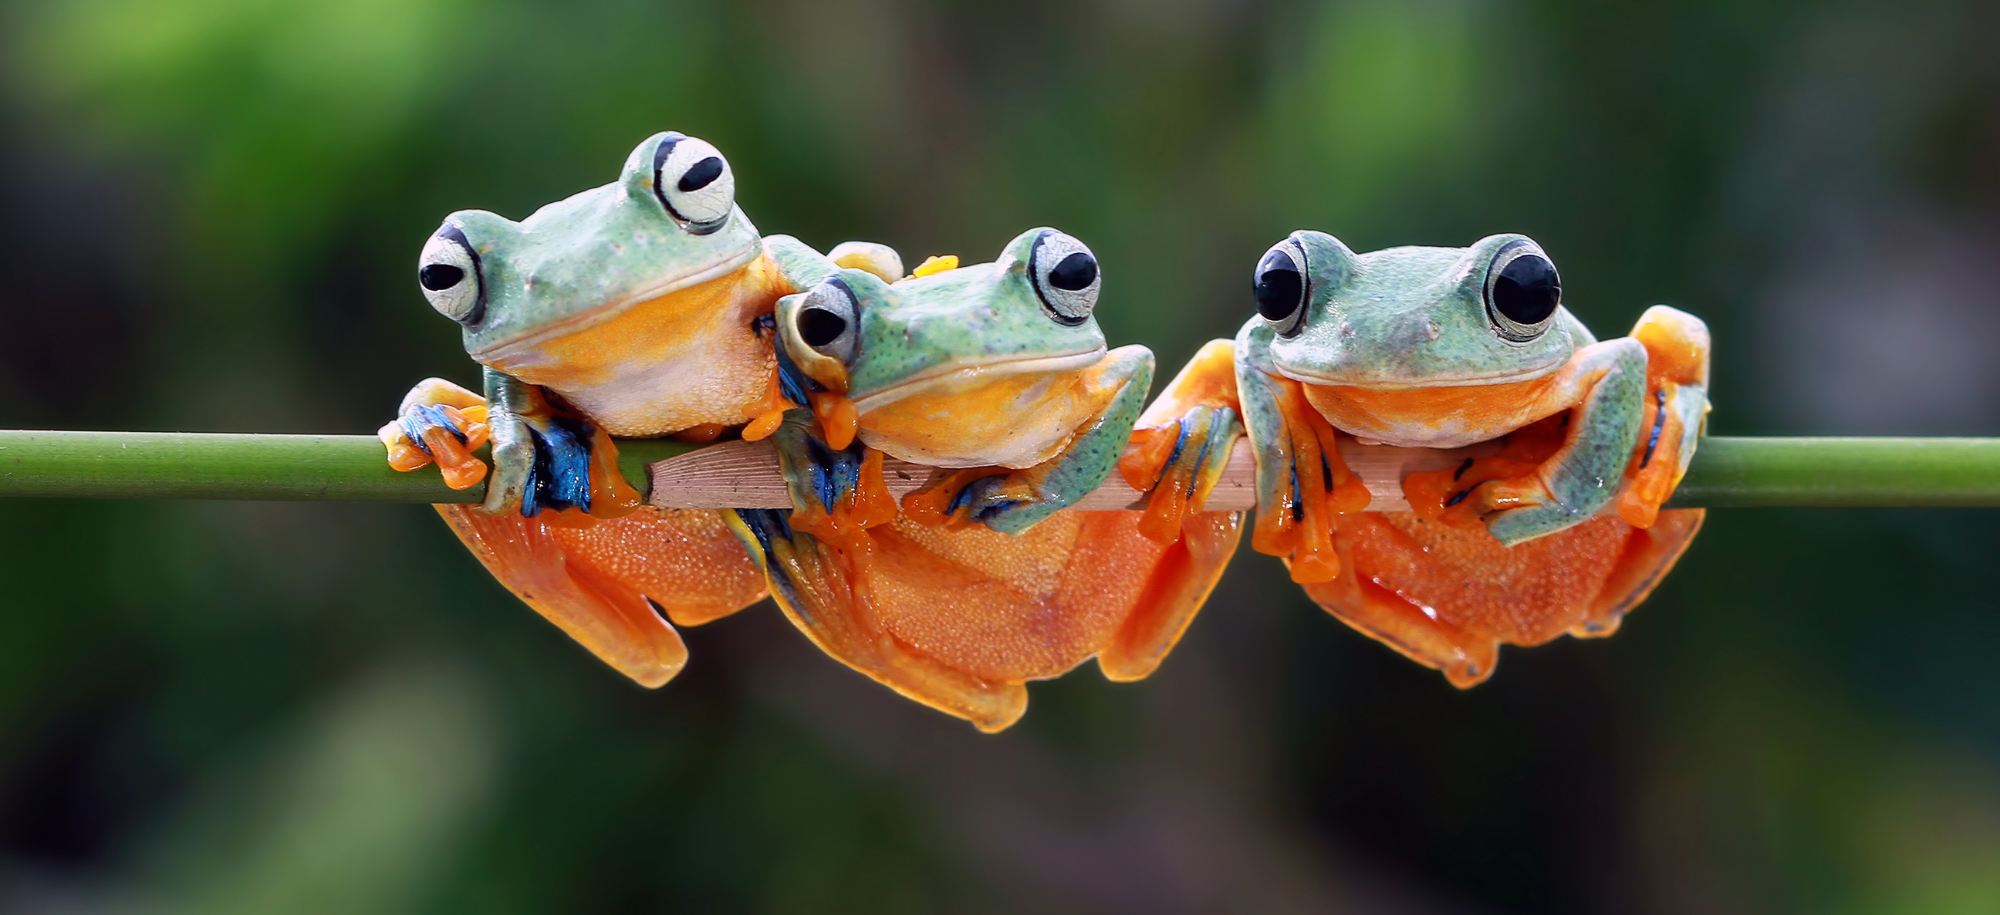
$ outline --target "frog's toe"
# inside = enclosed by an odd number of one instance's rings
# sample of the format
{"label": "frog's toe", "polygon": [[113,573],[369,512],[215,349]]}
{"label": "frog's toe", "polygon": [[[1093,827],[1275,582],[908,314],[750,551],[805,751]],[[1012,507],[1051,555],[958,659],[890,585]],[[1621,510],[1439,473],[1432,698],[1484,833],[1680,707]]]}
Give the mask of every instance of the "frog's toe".
{"label": "frog's toe", "polygon": [[777,439],[783,467],[795,512],[789,525],[846,546],[854,546],[867,529],[894,519],[897,505],[883,477],[883,454],[856,441],[836,450],[797,423],[787,422],[779,431]]}
{"label": "frog's toe", "polygon": [[1004,469],[984,467],[953,470],[934,475],[923,487],[906,495],[902,502],[903,516],[925,526],[958,530],[981,524],[1001,532],[1018,533],[1062,507],[1043,500],[1030,485]]}
{"label": "frog's toe", "polygon": [[1041,498],[1031,486],[1011,475],[982,477],[965,487],[954,501],[966,518],[982,523],[992,530],[1013,534],[1027,529],[1060,509],[1061,505]]}
{"label": "frog's toe", "polygon": [[1175,422],[1137,433],[1118,465],[1121,474],[1135,489],[1148,493],[1148,504],[1140,523],[1141,532],[1158,542],[1170,542],[1180,535],[1182,518],[1202,512],[1205,501],[1225,469],[1235,440],[1243,431],[1237,412],[1233,408],[1202,405],[1191,408]]}
{"label": "frog's toe", "polygon": [[390,465],[400,471],[411,471],[436,462],[447,485],[457,490],[470,488],[483,480],[487,472],[486,465],[471,453],[486,443],[488,432],[485,406],[470,406],[462,409],[446,404],[417,403],[406,406],[396,421],[383,427],[377,434],[386,445]]}
{"label": "frog's toe", "polygon": [[1629,482],[1618,498],[1618,513],[1636,527],[1650,527],[1686,471],[1694,452],[1708,403],[1704,386],[1659,380],[1649,394],[1640,443],[1634,458]]}

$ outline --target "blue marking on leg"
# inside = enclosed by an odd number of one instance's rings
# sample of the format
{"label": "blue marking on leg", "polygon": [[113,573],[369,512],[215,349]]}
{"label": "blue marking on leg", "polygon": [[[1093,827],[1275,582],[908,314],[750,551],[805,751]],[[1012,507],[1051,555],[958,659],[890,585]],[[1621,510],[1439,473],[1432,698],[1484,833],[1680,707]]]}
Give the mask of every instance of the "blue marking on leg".
{"label": "blue marking on leg", "polygon": [[808,621],[812,619],[808,604],[799,599],[795,585],[776,558],[774,543],[780,541],[796,544],[796,536],[789,524],[790,509],[730,509],[756,541],[756,549],[763,559],[759,563],[774,591],[781,594],[784,602]]}
{"label": "blue marking on leg", "polygon": [[831,512],[839,501],[858,488],[865,449],[858,441],[845,450],[835,451],[814,436],[807,434],[804,438],[812,490],[826,511]]}
{"label": "blue marking on leg", "polygon": [[1291,496],[1291,510],[1294,522],[1303,522],[1304,508],[1301,492],[1296,459],[1289,461]]}
{"label": "blue marking on leg", "polygon": [[404,435],[410,439],[418,449],[428,455],[432,454],[423,434],[427,428],[435,427],[447,430],[463,445],[468,443],[468,437],[454,425],[441,407],[432,405],[416,405],[398,419],[399,425]]}
{"label": "blue marking on leg", "polygon": [[556,415],[550,419],[547,430],[528,428],[534,444],[534,461],[529,485],[523,488],[522,515],[532,518],[545,509],[579,508],[588,512],[591,506],[591,488],[589,474],[590,455],[589,442],[595,430],[585,421]]}
{"label": "blue marking on leg", "polygon": [[1666,417],[1665,406],[1665,391],[1663,387],[1656,389],[1656,419],[1641,464],[1642,471],[1650,463],[1663,432]]}
{"label": "blue marking on leg", "polygon": [[1188,488],[1185,497],[1191,498],[1199,486],[1202,470],[1207,460],[1209,452],[1214,442],[1213,427],[1211,423],[1210,435],[1205,436],[1200,449],[1196,456],[1193,471],[1189,477]]}

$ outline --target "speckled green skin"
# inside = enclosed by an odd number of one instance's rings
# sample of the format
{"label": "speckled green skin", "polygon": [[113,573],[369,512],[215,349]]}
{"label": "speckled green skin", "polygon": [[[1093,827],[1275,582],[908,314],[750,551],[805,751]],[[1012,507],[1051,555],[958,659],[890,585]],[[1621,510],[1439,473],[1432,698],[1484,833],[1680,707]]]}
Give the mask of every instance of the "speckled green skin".
{"label": "speckled green skin", "polygon": [[[744,268],[768,249],[781,272],[797,289],[812,286],[836,268],[824,256],[790,236],[764,238],[733,203],[727,221],[708,235],[691,233],[674,220],[652,190],[655,152],[672,134],[663,131],[642,141],[628,156],[617,181],[544,206],[519,223],[480,209],[450,213],[443,224],[457,227],[477,254],[484,311],[479,322],[462,328],[463,345],[474,360],[592,310],[651,298]],[[518,512],[534,471],[537,451],[531,429],[546,432],[548,417],[513,408],[528,401],[528,384],[490,367],[483,369],[484,392],[489,401],[493,472],[483,510],[493,513]]]}
{"label": "speckled green skin", "polygon": [[1596,340],[1568,311],[1559,306],[1555,326],[1532,343],[1512,343],[1496,333],[1486,313],[1483,295],[1487,267],[1498,250],[1525,236],[1508,234],[1489,237],[1468,248],[1402,247],[1356,255],[1335,237],[1320,232],[1302,231],[1293,234],[1306,253],[1310,287],[1304,330],[1289,339],[1270,334],[1271,361],[1283,374],[1303,381],[1331,384],[1432,386],[1486,383],[1553,370],[1568,360],[1575,350]]}
{"label": "speckled green skin", "polygon": [[[858,307],[858,338],[854,356],[846,361],[849,399],[865,405],[867,397],[908,382],[990,364],[998,374],[1007,374],[1009,362],[1076,357],[1078,371],[1101,365],[1123,382],[1113,400],[1056,458],[1034,467],[983,479],[971,484],[970,510],[992,530],[1018,534],[1103,484],[1128,443],[1152,381],[1154,358],[1144,347],[1123,347],[1105,354],[1105,337],[1093,317],[1071,327],[1056,322],[1043,308],[1027,273],[1030,251],[1045,228],[1024,232],[1007,245],[997,260],[891,284],[866,271],[849,268],[834,273],[854,292]],[[810,493],[811,462],[803,441],[804,417],[779,431],[781,460],[797,504]],[[807,297],[803,293],[778,300],[779,343],[803,358],[808,347],[791,335],[791,316]]]}
{"label": "speckled green skin", "polygon": [[[1597,515],[1614,500],[1641,431],[1647,353],[1639,341],[1628,337],[1600,344],[1574,316],[1559,306],[1555,322],[1540,338],[1525,344],[1503,340],[1487,317],[1483,295],[1486,269],[1497,250],[1523,236],[1499,234],[1464,249],[1407,247],[1356,255],[1331,235],[1305,231],[1293,234],[1306,252],[1309,284],[1306,325],[1295,337],[1282,338],[1259,316],[1246,323],[1235,340],[1238,395],[1257,460],[1260,503],[1273,506],[1292,483],[1293,468],[1281,461],[1278,441],[1283,432],[1273,381],[1279,375],[1306,383],[1416,387],[1498,383],[1535,377],[1560,369],[1587,346],[1586,361],[1607,370],[1578,406],[1565,450],[1539,473],[1549,497],[1541,504],[1496,513],[1486,518],[1488,530],[1508,545],[1563,530]],[[1391,442],[1421,446],[1465,443]]]}
{"label": "speckled green skin", "polygon": [[[848,269],[840,273],[863,303],[856,358],[849,364],[849,399],[860,401],[877,392],[931,373],[944,372],[988,362],[1093,353],[1106,348],[1106,338],[1093,318],[1071,327],[1058,324],[1043,311],[1026,270],[1030,252],[1042,228],[1026,231],[1009,243],[993,263],[978,264],[891,284],[863,271]],[[781,324],[787,305],[780,300]]]}
{"label": "speckled green skin", "polygon": [[464,210],[449,214],[444,223],[458,226],[479,256],[487,311],[477,326],[463,328],[464,347],[473,357],[605,304],[650,298],[689,284],[693,278],[720,275],[747,264],[763,251],[762,238],[739,208],[734,207],[722,227],[707,235],[695,235],[675,223],[652,189],[655,150],[670,135],[664,132],[648,138],[631,151],[616,181],[546,205],[519,223],[484,210]]}

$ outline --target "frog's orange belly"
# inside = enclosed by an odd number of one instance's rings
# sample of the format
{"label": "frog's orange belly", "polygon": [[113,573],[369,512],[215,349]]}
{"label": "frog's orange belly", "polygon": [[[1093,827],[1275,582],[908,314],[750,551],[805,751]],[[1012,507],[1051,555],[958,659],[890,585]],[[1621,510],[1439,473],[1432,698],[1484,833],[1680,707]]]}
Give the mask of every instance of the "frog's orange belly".
{"label": "frog's orange belly", "polygon": [[936,467],[1032,467],[1054,458],[1106,405],[1116,390],[1086,383],[1076,372],[1014,376],[980,384],[969,390],[953,390],[948,385],[872,409],[861,418],[859,436],[865,444],[904,460]]}
{"label": "frog's orange belly", "polygon": [[[1082,512],[1060,512],[1017,536],[976,528],[948,532],[899,518],[888,531],[878,530],[866,586],[871,608],[884,629],[910,648],[959,671],[991,681],[1012,682],[1057,676],[1104,649],[1140,599],[1164,550],[1136,533],[1136,526]],[[1088,561],[1075,561],[1080,550],[1088,554]]]}
{"label": "frog's orange belly", "polygon": [[1497,384],[1411,388],[1380,388],[1302,383],[1307,399],[1331,425],[1365,440],[1406,447],[1453,448],[1490,440],[1574,405],[1559,402],[1557,376],[1553,374],[1530,380]]}
{"label": "frog's orange belly", "polygon": [[1332,527],[1342,568],[1336,580],[1304,586],[1314,601],[1334,615],[1426,665],[1442,669],[1456,686],[1469,686],[1491,676],[1499,644],[1536,645],[1566,633],[1582,636],[1608,635],[1669,570],[1700,528],[1702,510],[1663,511],[1650,529],[1636,528],[1615,515],[1604,515],[1557,533],[1505,548],[1481,527],[1458,527],[1406,513],[1358,513],[1336,516]]}
{"label": "frog's orange belly", "polygon": [[751,326],[756,317],[772,310],[777,296],[758,260],[746,270],[630,306],[615,315],[569,333],[504,346],[480,357],[482,362],[523,381],[552,389],[615,436],[638,437],[661,435],[704,424],[736,425],[749,421],[748,406],[766,396],[777,367],[771,347]]}

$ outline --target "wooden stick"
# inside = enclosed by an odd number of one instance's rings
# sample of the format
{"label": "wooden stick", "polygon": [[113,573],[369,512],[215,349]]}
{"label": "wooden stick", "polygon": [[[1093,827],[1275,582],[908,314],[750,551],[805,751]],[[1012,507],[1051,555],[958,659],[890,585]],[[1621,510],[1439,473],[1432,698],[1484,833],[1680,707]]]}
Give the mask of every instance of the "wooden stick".
{"label": "wooden stick", "polygon": [[[774,449],[766,442],[734,442],[718,443],[650,466],[650,503],[664,508],[707,508],[722,505],[744,508],[787,508],[791,505]],[[1467,457],[1493,453],[1494,446],[1447,450],[1366,446],[1347,439],[1340,444],[1348,466],[1371,491],[1370,511],[1409,511],[1400,483],[1410,473],[1455,468]],[[1250,510],[1256,507],[1254,463],[1248,443],[1240,440],[1206,506],[1213,510]],[[1076,510],[1116,511],[1145,508],[1145,499],[1115,472],[1106,483],[1070,507]],[[888,458],[884,463],[887,486],[898,498],[922,486],[937,470]]]}

